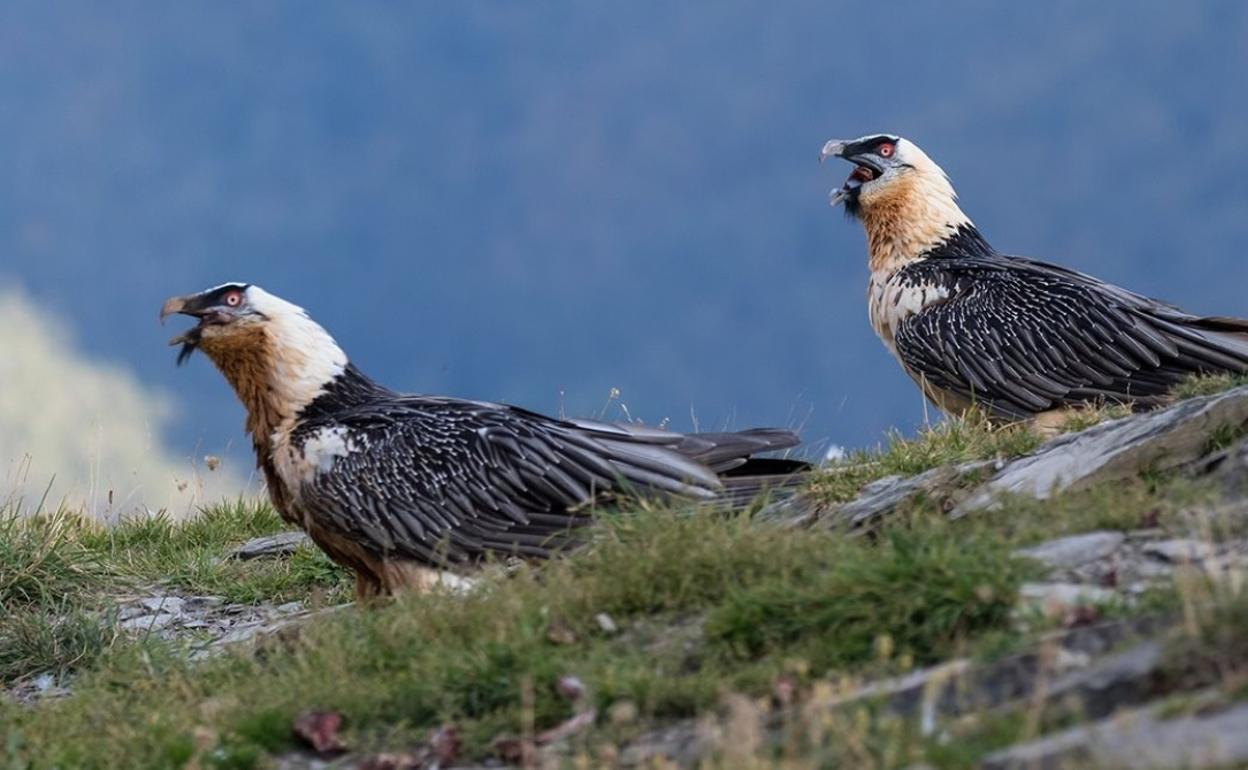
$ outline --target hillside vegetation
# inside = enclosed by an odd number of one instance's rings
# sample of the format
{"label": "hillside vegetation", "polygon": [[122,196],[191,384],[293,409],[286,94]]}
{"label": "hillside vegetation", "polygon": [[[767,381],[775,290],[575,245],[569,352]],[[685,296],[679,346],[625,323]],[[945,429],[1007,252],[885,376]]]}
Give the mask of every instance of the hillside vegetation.
{"label": "hillside vegetation", "polygon": [[[1041,439],[1022,426],[996,428],[975,417],[940,424],[911,439],[898,437],[822,470],[803,499],[725,516],[678,505],[605,513],[591,546],[546,564],[490,566],[468,592],[441,591],[369,607],[348,606],[349,577],[306,544],[281,557],[240,560],[227,556],[238,544],[283,528],[268,506],[244,501],[209,506],[194,520],[136,519],[105,529],[65,511],[25,511],[11,503],[0,518],[0,683],[0,752],[8,767],[326,767],[417,767],[488,762],[578,767],[699,762],[711,767],[993,767],[993,751],[1075,725],[1097,701],[1051,702],[1033,682],[1046,676],[1035,651],[1041,639],[1067,650],[1072,633],[1109,641],[1095,655],[1122,648],[1144,631],[1159,651],[1149,672],[1149,701],[1164,702],[1168,719],[1226,707],[1248,693],[1248,600],[1236,582],[1243,574],[1193,560],[1129,591],[1124,582],[1132,562],[1115,563],[1113,581],[1098,573],[1085,598],[1035,601],[1054,569],[1019,549],[1090,531],[1127,544],[1194,538],[1223,553],[1246,534],[1245,506],[1214,478],[1151,464],[1118,481],[1063,491],[1044,500],[1006,494],[991,508],[951,518],[948,495],[917,494],[867,527],[849,531],[826,514],[878,480],[989,459],[998,467],[1043,448]],[[133,622],[135,602],[154,595],[165,602],[259,609],[298,606],[298,619],[234,644],[216,644],[209,624],[186,623],[178,633]],[[931,666],[956,676],[1018,665],[1040,666],[988,708],[898,706],[897,676],[917,675],[932,692]],[[1203,456],[1236,446],[1243,425],[1210,429]]]}

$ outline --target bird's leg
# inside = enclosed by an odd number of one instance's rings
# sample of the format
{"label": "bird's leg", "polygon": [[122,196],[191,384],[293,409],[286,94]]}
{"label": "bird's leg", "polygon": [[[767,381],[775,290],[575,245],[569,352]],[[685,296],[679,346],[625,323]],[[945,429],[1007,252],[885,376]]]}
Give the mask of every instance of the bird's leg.
{"label": "bird's leg", "polygon": [[376,576],[357,569],[356,574],[355,597],[357,605],[361,605],[373,603],[383,595],[382,585]]}
{"label": "bird's leg", "polygon": [[413,592],[421,595],[442,588],[457,592],[465,591],[473,585],[473,579],[409,561],[387,560],[382,563],[379,573],[386,593]]}

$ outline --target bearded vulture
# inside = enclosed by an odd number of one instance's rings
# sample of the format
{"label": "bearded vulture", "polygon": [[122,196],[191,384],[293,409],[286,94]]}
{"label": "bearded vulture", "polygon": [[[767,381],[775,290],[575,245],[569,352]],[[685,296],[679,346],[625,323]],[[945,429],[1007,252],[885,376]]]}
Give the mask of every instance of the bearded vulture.
{"label": "bearded vulture", "polygon": [[304,529],[331,558],[356,572],[356,597],[365,599],[409,587],[426,588],[438,579],[438,570],[469,565],[488,557],[544,557],[576,541],[574,530],[591,521],[594,505],[626,494],[740,503],[770,484],[792,485],[807,465],[795,460],[752,458],[752,454],[796,446],[798,438],[789,431],[764,429],[730,433],[679,434],[635,425],[555,419],[513,406],[445,397],[401,394],[376,383],[354,366],[331,336],[301,308],[250,284],[230,283],[191,295],[171,298],[162,307],[161,318],[177,312],[197,318],[199,323],[170,343],[181,345],[179,364],[200,349],[224,375],[247,410],[246,424],[273,503],[284,519]]}
{"label": "bearded vulture", "polygon": [[831,205],[843,204],[849,214],[862,222],[866,231],[870,274],[868,301],[870,322],[875,332],[929,399],[946,412],[961,413],[975,403],[998,421],[1020,420],[1104,402],[1147,408],[1166,403],[1174,386],[1193,374],[1248,373],[1248,320],[1198,316],[1065,267],[995,251],[959,207],[955,191],[943,170],[912,142],[896,135],[881,134],[825,143],[820,158],[841,157],[856,166],[843,186],[831,193]]}

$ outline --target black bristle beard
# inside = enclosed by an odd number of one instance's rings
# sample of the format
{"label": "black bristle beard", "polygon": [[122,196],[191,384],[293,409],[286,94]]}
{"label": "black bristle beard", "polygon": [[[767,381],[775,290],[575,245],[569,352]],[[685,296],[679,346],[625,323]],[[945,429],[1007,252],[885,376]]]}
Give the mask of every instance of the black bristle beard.
{"label": "black bristle beard", "polygon": [[849,219],[856,220],[861,219],[861,204],[859,198],[860,193],[859,190],[855,190],[849,194],[844,201],[843,206],[845,214]]}
{"label": "black bristle beard", "polygon": [[178,353],[176,361],[177,366],[183,365],[192,355],[198,347],[201,337],[201,332],[199,327],[193,328],[184,335],[184,341]]}

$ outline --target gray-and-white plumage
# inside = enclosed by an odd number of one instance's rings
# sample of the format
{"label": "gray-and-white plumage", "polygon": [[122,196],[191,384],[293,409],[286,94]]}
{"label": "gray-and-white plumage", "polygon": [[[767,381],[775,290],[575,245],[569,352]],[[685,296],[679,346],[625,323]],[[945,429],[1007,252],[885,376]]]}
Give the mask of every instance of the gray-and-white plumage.
{"label": "gray-and-white plumage", "polygon": [[1150,407],[1166,401],[1175,385],[1194,373],[1248,372],[1248,321],[1233,318],[1201,317],[1056,264],[998,253],[962,211],[946,174],[911,141],[892,135],[872,135],[849,141],[835,140],[825,145],[822,157],[843,157],[856,165],[848,181],[831,196],[865,224],[871,273],[868,301],[872,326],[906,371],[939,406],[955,413],[974,403],[1000,418],[1016,419],[1091,402],[1116,402]]}
{"label": "gray-and-white plumage", "polygon": [[624,495],[666,495],[695,500],[736,502],[807,467],[799,461],[752,458],[752,454],[795,446],[798,438],[790,431],[768,430],[683,435],[636,425],[557,419],[498,403],[397,393],[372,381],[350,363],[331,337],[299,308],[252,285],[227,284],[196,295],[169,299],[161,315],[178,312],[198,317],[201,323],[174,341],[184,345],[180,360],[198,348],[210,357],[234,387],[248,411],[248,428],[273,501],[283,516],[304,528],[332,558],[357,570],[359,594],[387,593],[428,579],[420,568],[472,563],[489,556],[546,556],[576,540],[577,529],[593,520],[593,504]]}

